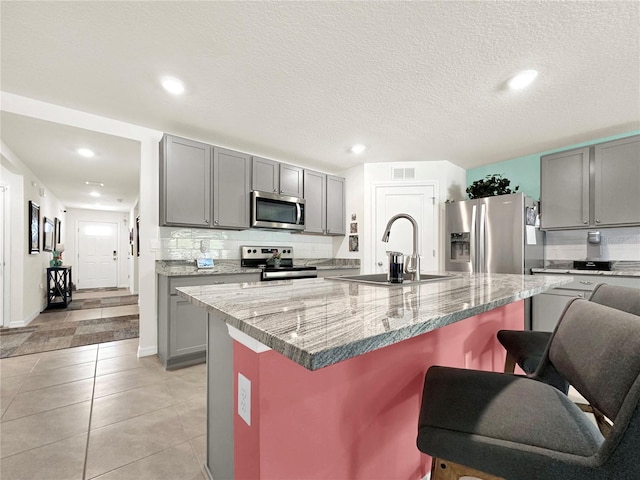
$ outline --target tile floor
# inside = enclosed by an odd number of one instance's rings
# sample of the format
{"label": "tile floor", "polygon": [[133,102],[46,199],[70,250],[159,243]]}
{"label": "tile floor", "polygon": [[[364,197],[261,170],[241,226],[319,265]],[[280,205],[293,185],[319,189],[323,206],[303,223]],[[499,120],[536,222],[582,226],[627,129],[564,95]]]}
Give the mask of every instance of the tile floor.
{"label": "tile floor", "polygon": [[[139,480],[202,480],[206,478],[202,470],[205,459],[206,439],[206,366],[200,365],[169,372],[164,370],[157,356],[137,358],[138,339],[125,340],[8,358],[0,360],[0,479],[5,480],[87,480],[91,479],[110,480],[134,479]],[[70,314],[85,314],[91,310],[81,310]],[[104,308],[92,314],[103,316]]]}

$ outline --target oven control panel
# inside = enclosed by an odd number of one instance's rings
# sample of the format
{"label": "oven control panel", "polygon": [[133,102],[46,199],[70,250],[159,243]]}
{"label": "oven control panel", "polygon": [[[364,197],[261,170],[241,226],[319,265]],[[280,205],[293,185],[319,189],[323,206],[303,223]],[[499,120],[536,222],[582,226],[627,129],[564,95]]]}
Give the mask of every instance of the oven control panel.
{"label": "oven control panel", "polygon": [[241,257],[244,261],[245,259],[258,260],[262,259],[266,260],[272,257],[275,253],[279,253],[282,259],[294,259],[293,247],[289,246],[241,246]]}

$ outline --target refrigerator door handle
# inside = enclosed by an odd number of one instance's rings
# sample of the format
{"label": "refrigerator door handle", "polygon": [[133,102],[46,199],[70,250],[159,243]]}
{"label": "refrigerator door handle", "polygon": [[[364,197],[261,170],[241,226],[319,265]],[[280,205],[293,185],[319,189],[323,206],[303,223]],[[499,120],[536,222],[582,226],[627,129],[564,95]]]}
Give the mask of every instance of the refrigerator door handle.
{"label": "refrigerator door handle", "polygon": [[470,253],[471,273],[478,273],[477,254],[476,256],[477,250],[476,225],[477,206],[473,204],[472,209],[471,217],[470,248]]}
{"label": "refrigerator door handle", "polygon": [[486,252],[486,211],[486,204],[482,203],[480,207],[479,224],[478,247],[478,273],[487,273]]}

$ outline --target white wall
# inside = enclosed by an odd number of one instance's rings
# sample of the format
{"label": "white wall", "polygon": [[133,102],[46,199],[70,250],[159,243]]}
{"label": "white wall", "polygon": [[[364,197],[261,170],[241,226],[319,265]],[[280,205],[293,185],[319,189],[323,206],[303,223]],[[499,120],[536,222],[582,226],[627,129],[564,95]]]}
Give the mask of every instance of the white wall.
{"label": "white wall", "polygon": [[88,221],[102,223],[117,223],[118,252],[118,259],[117,288],[128,288],[130,284],[129,257],[130,253],[129,242],[129,213],[106,211],[79,209],[67,209],[67,217],[65,245],[65,251],[63,255],[64,264],[72,266],[72,279],[78,288],[84,288],[82,284],[82,278],[79,277],[80,272],[78,268],[78,232],[79,222]]}
{"label": "white wall", "polygon": [[[43,252],[43,226],[45,216],[53,221],[56,217],[63,222],[62,235],[66,232],[64,226],[65,220],[64,207],[40,179],[2,142],[0,146],[2,157],[2,183],[9,185],[11,208],[11,259],[10,272],[6,272],[10,282],[10,307],[11,311],[10,326],[14,327],[28,325],[46,306],[46,270],[52,257],[52,252]],[[29,222],[29,200],[40,206],[40,226],[39,253],[30,254],[27,235]]]}

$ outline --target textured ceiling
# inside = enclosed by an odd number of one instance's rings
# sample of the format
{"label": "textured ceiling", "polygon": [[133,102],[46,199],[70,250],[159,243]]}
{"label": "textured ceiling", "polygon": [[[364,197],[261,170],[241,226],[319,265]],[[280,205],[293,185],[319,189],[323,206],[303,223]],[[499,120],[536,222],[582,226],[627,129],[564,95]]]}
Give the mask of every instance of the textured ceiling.
{"label": "textured ceiling", "polygon": [[[446,160],[468,168],[640,128],[640,3],[636,1],[528,1],[318,2],[1,2],[1,62],[3,91],[261,155],[335,172],[362,162]],[[539,80],[523,92],[505,90],[504,83],[516,71],[530,68],[540,70]],[[187,93],[179,98],[166,95],[157,82],[162,75],[174,75],[186,82]],[[369,147],[361,157],[349,154],[347,148],[356,141]]]}

